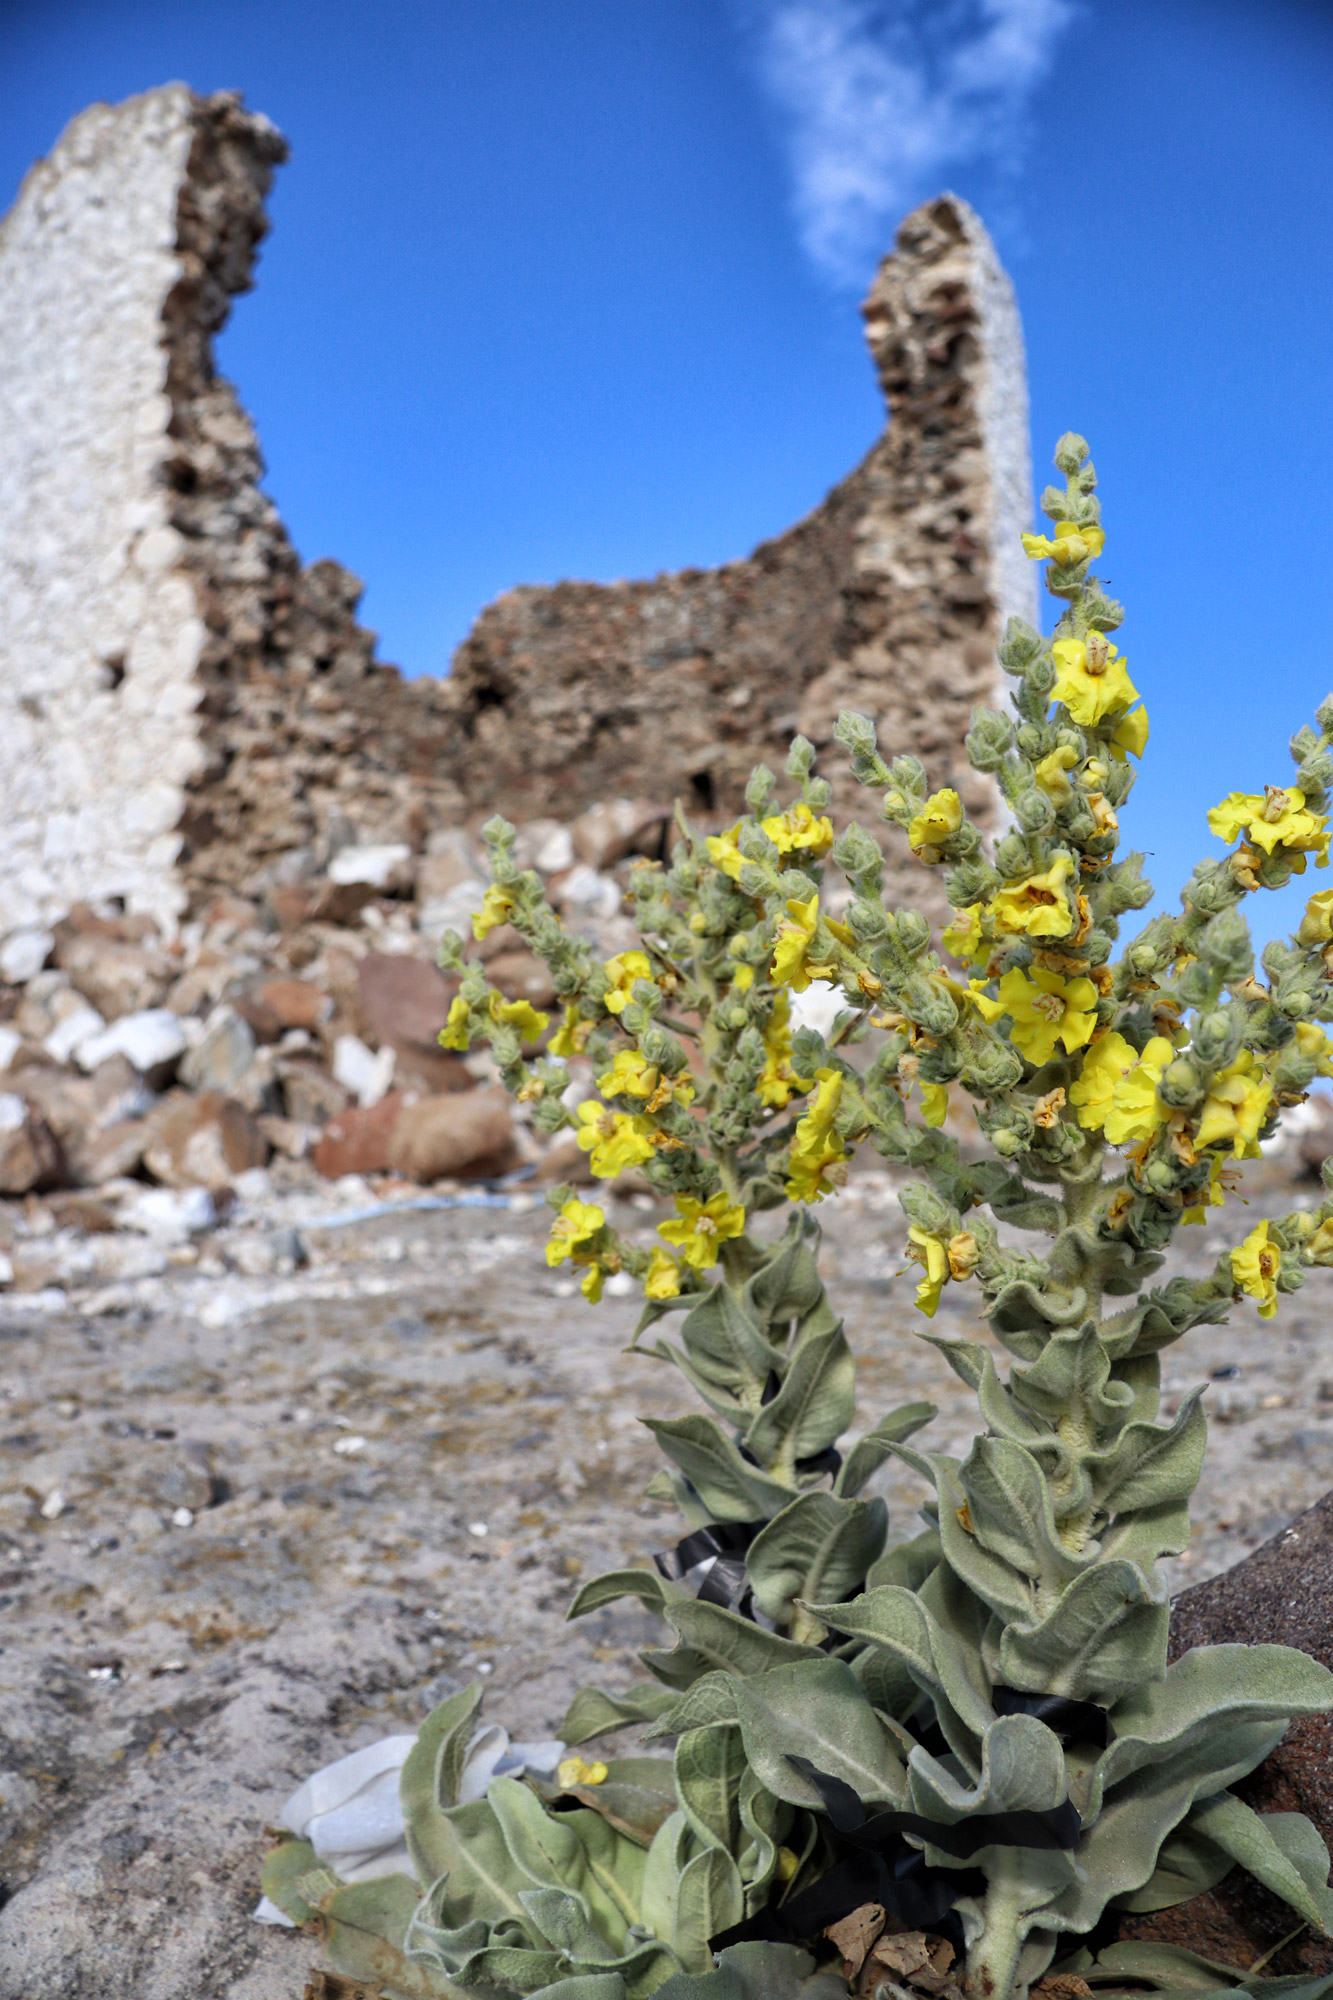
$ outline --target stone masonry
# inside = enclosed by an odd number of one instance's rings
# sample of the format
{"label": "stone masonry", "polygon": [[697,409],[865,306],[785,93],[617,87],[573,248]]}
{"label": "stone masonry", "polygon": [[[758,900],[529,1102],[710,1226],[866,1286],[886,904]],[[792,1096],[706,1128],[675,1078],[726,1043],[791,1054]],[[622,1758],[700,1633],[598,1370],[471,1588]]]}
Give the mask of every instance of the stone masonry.
{"label": "stone masonry", "polygon": [[222,888],[255,892],[322,874],[338,847],[401,841],[417,852],[431,833],[503,810],[519,820],[635,793],[711,815],[733,811],[755,758],[778,762],[797,727],[826,747],[840,706],[875,714],[885,747],[921,755],[935,783],[956,782],[983,816],[993,801],[966,769],[961,744],[972,705],[995,691],[994,643],[1006,613],[1033,614],[1032,581],[1015,552],[1030,506],[1022,337],[1010,287],[978,218],[950,195],[908,216],[864,306],[868,338],[892,420],[866,458],[811,515],[743,561],[638,582],[515,588],[481,613],[447,680],[404,681],[355,619],[361,584],[331,560],[303,566],[259,481],[263,466],[252,424],[213,364],[211,339],[250,280],[272,168],[287,156],[282,136],[228,92],[204,100],[175,84],[76,117],[0,226],[0,546],[0,934],[57,916],[77,899],[111,900],[170,924]]}

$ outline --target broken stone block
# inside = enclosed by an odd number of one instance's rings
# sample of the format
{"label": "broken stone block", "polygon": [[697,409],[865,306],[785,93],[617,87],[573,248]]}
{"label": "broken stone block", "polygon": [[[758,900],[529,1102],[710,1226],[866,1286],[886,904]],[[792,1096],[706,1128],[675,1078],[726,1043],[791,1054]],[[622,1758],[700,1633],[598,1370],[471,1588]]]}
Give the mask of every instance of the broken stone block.
{"label": "broken stone block", "polygon": [[64,1164],[58,1142],[43,1120],[31,1110],[23,1098],[13,1093],[0,1093],[0,1194],[19,1195],[60,1185],[65,1176]]}
{"label": "broken stone block", "polygon": [[42,1038],[42,1045],[57,1063],[67,1062],[82,1043],[103,1032],[106,1024],[102,1016],[71,988],[66,986],[52,993],[46,1004],[53,1025]]}
{"label": "broken stone block", "polygon": [[180,1065],[180,1081],[189,1088],[212,1088],[233,1096],[252,1065],[256,1048],[256,1037],[249,1023],[235,1010],[228,1008],[219,1013],[200,1042],[188,1050]]}
{"label": "broken stone block", "polygon": [[123,1054],[152,1087],[162,1088],[174,1073],[177,1064],[189,1046],[179,1015],[167,1008],[154,1008],[121,1016],[109,1026],[78,1041],[73,1052],[80,1067],[90,1073],[115,1054]]}
{"label": "broken stone block", "polygon": [[255,1120],[259,1129],[274,1151],[290,1159],[297,1160],[305,1158],[318,1136],[318,1129],[295,1121],[275,1113],[260,1113]]}
{"label": "broken stone block", "polygon": [[353,1107],[329,1120],[320,1134],[311,1154],[312,1165],[327,1179],[338,1179],[344,1175],[382,1172],[388,1170],[390,1144],[399,1116],[411,1097],[402,1091],[392,1091],[370,1107]]}
{"label": "broken stone block", "polygon": [[57,925],[55,943],[55,962],[69,977],[72,985],[109,1021],[160,1005],[179,969],[165,954],[128,941],[116,935],[101,935]]}
{"label": "broken stone block", "polygon": [[437,903],[447,896],[462,882],[479,879],[485,868],[462,829],[446,829],[431,836],[425,854],[417,864],[415,888],[416,901],[420,904]]}
{"label": "broken stone block", "polygon": [[378,1103],[388,1091],[393,1081],[396,1058],[395,1051],[389,1046],[374,1054],[358,1036],[343,1033],[335,1038],[333,1061],[333,1077],[366,1108]]}
{"label": "broken stone block", "polygon": [[610,802],[595,804],[573,821],[569,830],[574,851],[580,861],[599,872],[636,850],[643,851],[641,844],[646,837],[658,831],[670,815],[666,809],[641,800],[618,799]]}
{"label": "broken stone block", "polygon": [[490,1177],[509,1171],[518,1161],[507,1095],[499,1086],[479,1089],[467,1094],[425,1098],[403,1106],[393,1129],[388,1152],[388,1168],[422,1183],[452,1177]]}
{"label": "broken stone block", "polygon": [[193,1095],[173,1089],[157,1108],[149,1121],[153,1130],[144,1154],[144,1163],[157,1181],[174,1190],[192,1187],[216,1188],[228,1185],[241,1173],[265,1165],[269,1148],[251,1115],[238,1102],[213,1089]]}
{"label": "broken stone block", "polygon": [[415,867],[411,848],[403,843],[344,847],[331,858],[328,869],[329,881],[340,887],[366,885],[375,893],[393,895],[410,894],[413,886]]}
{"label": "broken stone block", "polygon": [[437,1053],[439,1035],[445,1024],[457,982],[447,979],[434,965],[413,956],[372,951],[363,956],[357,968],[357,1006],[361,1030],[368,1042],[379,1047],[414,1048]]}
{"label": "broken stone block", "polygon": [[330,997],[308,981],[296,978],[276,978],[265,981],[256,991],[253,997],[277,1023],[279,1033],[294,1029],[313,1031],[328,1019],[332,1011]]}
{"label": "broken stone block", "polygon": [[145,1149],[153,1133],[153,1126],[147,1118],[135,1118],[112,1123],[98,1130],[84,1133],[71,1143],[69,1156],[71,1177],[80,1185],[94,1187],[134,1174],[142,1163]]}
{"label": "broken stone block", "polygon": [[280,1087],[285,1115],[296,1123],[322,1127],[328,1119],[346,1110],[350,1102],[348,1091],[317,1063],[306,1057],[280,1057],[273,1070]]}
{"label": "broken stone block", "polygon": [[51,932],[43,929],[30,928],[12,933],[0,948],[0,980],[9,985],[25,985],[40,972],[47,963],[54,947],[54,938]]}

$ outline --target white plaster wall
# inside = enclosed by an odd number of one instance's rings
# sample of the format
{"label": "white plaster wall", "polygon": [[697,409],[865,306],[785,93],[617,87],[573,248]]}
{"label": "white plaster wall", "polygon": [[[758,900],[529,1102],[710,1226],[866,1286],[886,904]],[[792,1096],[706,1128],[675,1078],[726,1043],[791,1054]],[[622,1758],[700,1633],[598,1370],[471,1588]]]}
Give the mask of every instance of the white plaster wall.
{"label": "white plaster wall", "polygon": [[180,270],[175,253],[177,200],[192,140],[192,99],[185,86],[170,84],[114,107],[95,105],[71,122],[50,157],[33,168],[0,228],[0,932],[58,914],[79,897],[123,896],[128,906],[170,922],[184,902],[174,871],[183,785],[199,760],[195,670],[205,635],[156,469],[168,448],[162,308]]}

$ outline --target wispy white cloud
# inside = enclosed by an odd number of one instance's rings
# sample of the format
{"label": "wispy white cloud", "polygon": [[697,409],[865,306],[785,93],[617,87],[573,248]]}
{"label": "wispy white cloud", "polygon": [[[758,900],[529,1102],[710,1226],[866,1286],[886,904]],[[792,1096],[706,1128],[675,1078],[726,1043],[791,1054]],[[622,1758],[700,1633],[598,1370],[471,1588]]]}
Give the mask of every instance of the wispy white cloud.
{"label": "wispy white cloud", "polygon": [[794,206],[803,245],[819,269],[839,283],[861,283],[901,214],[937,189],[951,168],[982,158],[1012,166],[1022,144],[1024,117],[1032,91],[1048,69],[1061,34],[1074,16],[1077,0],[741,0],[742,19],[752,39],[760,79],[784,119],[794,181]]}

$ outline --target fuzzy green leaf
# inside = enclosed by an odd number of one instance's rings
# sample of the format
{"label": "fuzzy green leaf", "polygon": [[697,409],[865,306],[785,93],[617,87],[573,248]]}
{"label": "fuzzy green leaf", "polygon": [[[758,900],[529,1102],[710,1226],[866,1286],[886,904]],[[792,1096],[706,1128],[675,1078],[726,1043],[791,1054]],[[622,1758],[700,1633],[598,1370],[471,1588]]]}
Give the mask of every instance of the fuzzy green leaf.
{"label": "fuzzy green leaf", "polygon": [[835,1482],[834,1491],[840,1498],[854,1498],[890,1456],[892,1444],[901,1442],[928,1423],[937,1413],[936,1405],[925,1402],[915,1402],[892,1411],[851,1448]]}
{"label": "fuzzy green leaf", "polygon": [[906,1769],[895,1737],[876,1713],[850,1668],[842,1660],[818,1659],[806,1664],[780,1668],[737,1683],[736,1698],[746,1755],[760,1782],[777,1797],[791,1803],[817,1809],[822,1805],[816,1788],[787,1761],[792,1755],[808,1758],[817,1768],[845,1781],[865,1800],[899,1805],[905,1794]]}
{"label": "fuzzy green leaf", "polygon": [[1302,1814],[1261,1815],[1230,1793],[1223,1793],[1196,1806],[1191,1816],[1191,1825],[1319,1930],[1328,1935],[1333,1927],[1333,1894],[1328,1887],[1329,1855],[1317,1830]]}
{"label": "fuzzy green leaf", "polygon": [[862,1585],[870,1567],[882,1550],[888,1527],[887,1507],[881,1498],[868,1501],[842,1499],[817,1491],[797,1498],[762,1530],[746,1553],[746,1567],[758,1608],[777,1625],[791,1623],[794,1598],[842,1600]]}
{"label": "fuzzy green leaf", "polygon": [[798,1343],[776,1397],[759,1411],[746,1434],[746,1447],[762,1465],[781,1464],[789,1474],[797,1460],[819,1454],[832,1445],[852,1421],[855,1408],[854,1362],[839,1323]]}
{"label": "fuzzy green leaf", "polygon": [[559,1730],[560,1739],[571,1748],[636,1723],[651,1723],[673,1705],[673,1697],[670,1691],[650,1682],[630,1688],[621,1695],[614,1695],[593,1687],[582,1688],[575,1694]]}
{"label": "fuzzy green leaf", "polygon": [[483,1697],[481,1683],[474,1683],[454,1694],[427,1716],[400,1773],[399,1795],[404,1817],[409,1854],[420,1882],[429,1883],[445,1870],[450,1845],[441,1831],[444,1813],[456,1805],[461,1775]]}

